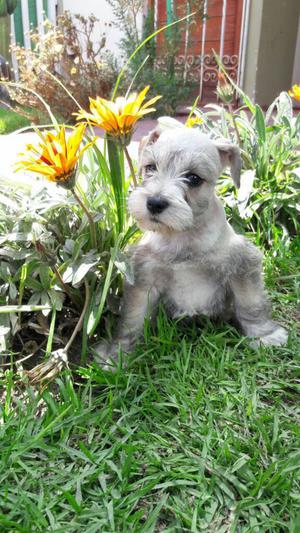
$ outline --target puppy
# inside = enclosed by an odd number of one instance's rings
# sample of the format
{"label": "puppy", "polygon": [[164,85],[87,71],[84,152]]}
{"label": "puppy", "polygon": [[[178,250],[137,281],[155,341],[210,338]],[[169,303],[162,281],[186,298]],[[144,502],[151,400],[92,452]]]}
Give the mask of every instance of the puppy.
{"label": "puppy", "polygon": [[145,234],[131,252],[134,272],[134,284],[126,284],[123,302],[122,317],[115,341],[110,345],[102,343],[97,350],[99,358],[105,364],[117,358],[119,349],[125,352],[130,351],[141,334],[145,317],[153,316],[158,303],[162,302],[173,317],[204,315],[235,321],[245,335],[256,339],[257,344],[279,346],[287,341],[287,331],[270,319],[262,278],[262,254],[250,241],[235,232],[226,220],[224,209],[214,190],[218,178],[224,167],[229,166],[234,183],[238,187],[240,183],[241,158],[238,147],[226,142],[215,142],[195,129],[184,127],[161,132],[157,129],[141,142],[139,157],[139,166],[144,182],[131,193],[129,200],[129,210]]}

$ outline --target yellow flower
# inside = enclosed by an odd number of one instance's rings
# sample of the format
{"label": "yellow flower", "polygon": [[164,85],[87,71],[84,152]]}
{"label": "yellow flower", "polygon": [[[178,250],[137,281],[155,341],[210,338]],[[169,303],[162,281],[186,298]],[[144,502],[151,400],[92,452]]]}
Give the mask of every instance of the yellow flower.
{"label": "yellow flower", "polygon": [[288,91],[289,95],[295,99],[299,101],[300,101],[300,85],[294,84],[296,85],[293,85],[291,90]]}
{"label": "yellow flower", "polygon": [[149,85],[138,94],[134,93],[127,97],[118,97],[115,102],[98,97],[96,99],[90,98],[90,108],[91,114],[81,109],[77,116],[77,120],[82,119],[88,121],[91,125],[99,127],[106,131],[111,136],[120,139],[127,144],[133,132],[133,128],[136,122],[145,115],[156,110],[151,107],[161,96],[157,96],[144,103],[145,98],[149,89]]}
{"label": "yellow flower", "polygon": [[15,167],[15,171],[25,170],[41,174],[51,181],[68,188],[73,188],[75,181],[75,173],[78,160],[82,154],[94,141],[87,143],[79,152],[79,148],[83,138],[85,128],[85,124],[80,124],[75,127],[70,135],[66,137],[65,127],[63,124],[55,133],[49,132],[43,134],[37,130],[40,140],[36,145],[28,144],[26,147],[26,153],[19,154],[21,158]]}
{"label": "yellow flower", "polygon": [[196,115],[189,117],[188,118],[185,123],[185,126],[189,128],[191,128],[197,125],[201,125],[203,123],[203,119],[198,116],[194,116]]}

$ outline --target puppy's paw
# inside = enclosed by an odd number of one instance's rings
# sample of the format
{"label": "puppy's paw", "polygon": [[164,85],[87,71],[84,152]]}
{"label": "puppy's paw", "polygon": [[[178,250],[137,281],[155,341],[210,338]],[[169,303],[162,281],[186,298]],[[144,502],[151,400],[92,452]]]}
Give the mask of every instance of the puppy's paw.
{"label": "puppy's paw", "polygon": [[120,359],[122,368],[126,368],[126,359],[121,356],[124,355],[128,352],[129,346],[122,338],[122,342],[121,340],[110,343],[104,340],[99,343],[93,347],[94,354],[94,359],[103,369],[107,371],[116,372],[119,365]]}
{"label": "puppy's paw", "polygon": [[118,346],[113,343],[111,344],[105,341],[101,341],[101,342],[94,346],[93,345],[94,359],[103,369],[103,370],[115,372],[117,368],[118,354]]}
{"label": "puppy's paw", "polygon": [[269,346],[281,346],[286,344],[288,339],[288,333],[283,327],[279,326],[271,333],[263,336],[258,339],[251,342],[250,345],[251,347],[256,348],[260,346],[260,345]]}

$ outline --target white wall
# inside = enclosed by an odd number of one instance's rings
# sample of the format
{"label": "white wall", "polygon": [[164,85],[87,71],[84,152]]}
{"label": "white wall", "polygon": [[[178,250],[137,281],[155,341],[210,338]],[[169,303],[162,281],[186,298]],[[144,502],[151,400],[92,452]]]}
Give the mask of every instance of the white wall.
{"label": "white wall", "polygon": [[[94,36],[94,41],[99,41],[104,31],[106,35],[106,47],[118,57],[120,57],[121,53],[119,47],[119,41],[122,36],[122,32],[113,23],[113,15],[111,6],[104,0],[59,0],[59,11],[63,10],[67,10],[74,14],[78,13],[84,16],[87,16],[93,14],[99,19]],[[141,16],[140,26],[142,22],[142,18]],[[109,27],[108,24],[112,24]]]}

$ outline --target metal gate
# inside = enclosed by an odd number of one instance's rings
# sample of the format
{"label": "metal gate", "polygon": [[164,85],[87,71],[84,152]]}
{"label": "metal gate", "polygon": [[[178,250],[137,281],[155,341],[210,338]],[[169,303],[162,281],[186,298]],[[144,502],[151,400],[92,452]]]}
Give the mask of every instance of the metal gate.
{"label": "metal gate", "polygon": [[[38,30],[40,34],[44,34],[44,21],[47,19],[54,24],[56,23],[56,18],[57,0],[18,0],[17,6],[14,14],[10,16],[11,36],[11,45],[19,44],[29,50],[32,46],[30,35],[30,30]],[[13,52],[11,57],[15,79],[18,79],[18,65]]]}
{"label": "metal gate", "polygon": [[[182,75],[186,84],[195,87],[202,101],[211,100],[215,97],[215,91],[218,79],[218,67],[214,58],[213,49],[220,56],[230,76],[241,85],[243,83],[244,61],[247,33],[250,0],[202,0],[195,1],[187,0],[149,0],[148,7],[154,11],[154,28],[158,28],[190,13],[197,4],[202,6],[202,11],[196,17],[192,24],[186,23],[186,27],[181,33],[179,50],[175,58],[175,69]],[[156,61],[159,68],[164,69],[166,62],[164,54],[159,51],[163,49],[163,41],[169,37],[160,33],[157,39],[157,54]]]}
{"label": "metal gate", "polygon": [[44,32],[44,27],[43,23],[46,18],[50,20],[54,25],[56,21],[56,10],[57,0],[18,0],[17,7],[14,13],[11,17],[12,38],[14,42],[28,49],[31,49],[30,30],[37,29],[42,35]]}

